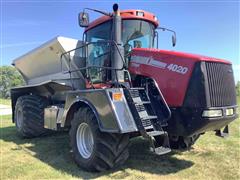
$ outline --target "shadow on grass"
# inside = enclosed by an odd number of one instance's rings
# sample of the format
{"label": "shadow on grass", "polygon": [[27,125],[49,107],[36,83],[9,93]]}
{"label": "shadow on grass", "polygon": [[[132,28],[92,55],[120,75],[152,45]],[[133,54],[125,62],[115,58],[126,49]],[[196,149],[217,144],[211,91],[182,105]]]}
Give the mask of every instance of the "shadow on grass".
{"label": "shadow on grass", "polygon": [[[113,178],[122,178],[127,177],[130,173],[125,169],[129,168],[134,170],[138,170],[142,172],[147,172],[153,174],[163,175],[177,172],[190,167],[193,165],[193,162],[180,159],[178,159],[172,155],[181,152],[172,152],[168,154],[161,156],[156,155],[152,153],[148,150],[148,142],[141,138],[137,138],[131,141],[130,152],[130,156],[128,160],[124,165],[117,169],[112,170],[102,173],[92,173],[86,172],[77,167],[72,158],[69,145],[68,133],[60,133],[53,135],[45,137],[30,139],[23,139],[17,136],[15,127],[6,127],[1,129],[2,139],[7,142],[12,142],[18,145],[18,147],[14,149],[11,149],[11,151],[16,151],[23,150],[27,152],[33,156],[39,159],[43,162],[64,173],[67,173],[75,177],[80,177],[85,179],[89,179],[96,178],[103,175],[108,175],[115,172],[120,172],[110,176]],[[29,145],[24,145],[27,143]]]}

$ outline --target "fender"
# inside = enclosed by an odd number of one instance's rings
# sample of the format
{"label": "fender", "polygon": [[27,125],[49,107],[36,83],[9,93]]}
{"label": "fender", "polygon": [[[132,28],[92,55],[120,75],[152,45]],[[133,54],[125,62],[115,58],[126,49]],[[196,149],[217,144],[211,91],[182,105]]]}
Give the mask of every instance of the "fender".
{"label": "fender", "polygon": [[52,95],[58,91],[66,91],[71,90],[71,87],[69,86],[64,85],[54,81],[47,81],[39,84],[29,85],[18,87],[12,88],[10,92],[11,93],[11,97],[12,115],[12,121],[14,124],[14,117],[15,105],[17,101],[17,99],[21,96],[30,94],[34,94],[46,97]]}
{"label": "fender", "polygon": [[[134,118],[131,113],[125,98],[124,93],[122,88],[108,88],[104,89],[92,89],[72,91],[68,91],[66,94],[66,98],[64,110],[61,120],[61,127],[66,127],[70,126],[70,123],[73,118],[73,113],[83,106],[88,107],[92,110],[98,121],[99,126],[100,130],[104,132],[119,133],[125,133],[138,131],[135,123]],[[111,95],[114,93],[122,93],[122,100],[114,101]]]}
{"label": "fender", "polygon": [[[104,127],[104,126],[101,120],[98,112],[92,103],[88,100],[80,97],[73,100],[74,101],[67,100],[65,105],[64,112],[61,123],[61,127],[66,127],[70,125],[71,123],[72,117],[73,119],[74,112],[76,112],[76,110],[83,107],[87,107],[90,108],[97,120],[100,131],[105,132],[115,133],[119,133],[119,131],[120,131],[118,127],[114,127],[108,128]],[[69,103],[70,105],[67,104]]]}

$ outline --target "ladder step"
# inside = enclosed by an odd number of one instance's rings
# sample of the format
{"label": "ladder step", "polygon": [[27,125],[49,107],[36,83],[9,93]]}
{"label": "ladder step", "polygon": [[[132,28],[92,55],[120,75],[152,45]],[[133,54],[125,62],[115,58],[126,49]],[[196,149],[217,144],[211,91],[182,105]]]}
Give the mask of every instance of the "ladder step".
{"label": "ladder step", "polygon": [[161,155],[171,152],[171,149],[167,147],[159,146],[161,147],[158,147],[154,149],[154,153],[158,154],[156,155]]}
{"label": "ladder step", "polygon": [[149,120],[144,120],[146,121],[142,121],[142,124],[144,128],[152,125],[151,121]]}
{"label": "ladder step", "polygon": [[145,127],[144,126],[145,130],[153,129],[153,125],[150,125]]}
{"label": "ladder step", "polygon": [[165,134],[165,132],[163,131],[150,131],[146,133],[150,136],[157,136]]}
{"label": "ladder step", "polygon": [[146,90],[142,87],[132,87],[130,90],[130,91],[133,90]]}
{"label": "ladder step", "polygon": [[138,104],[137,105],[150,104],[152,103],[149,101],[141,101],[136,103]]}
{"label": "ladder step", "polygon": [[148,120],[149,118],[149,120],[153,119],[157,119],[157,116],[144,116],[146,117],[141,117],[141,120]]}
{"label": "ladder step", "polygon": [[136,109],[138,112],[145,111],[146,110],[144,106],[145,105],[135,104]]}
{"label": "ladder step", "polygon": [[147,112],[144,110],[143,111],[139,111],[138,113],[140,117],[141,120],[146,120],[149,119],[145,117],[149,117]]}
{"label": "ladder step", "polygon": [[142,101],[140,97],[138,96],[136,97],[134,97],[132,98],[134,103],[136,104],[140,104]]}

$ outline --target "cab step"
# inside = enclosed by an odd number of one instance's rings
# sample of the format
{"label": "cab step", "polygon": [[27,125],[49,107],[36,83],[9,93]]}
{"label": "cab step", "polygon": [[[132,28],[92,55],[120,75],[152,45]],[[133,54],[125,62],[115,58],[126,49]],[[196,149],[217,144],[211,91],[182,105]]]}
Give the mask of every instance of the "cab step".
{"label": "cab step", "polygon": [[[150,144],[150,150],[158,155],[166,154],[167,153],[171,151],[169,143],[168,133],[161,128],[167,125],[167,124],[164,120],[162,123],[162,119],[158,117],[152,106],[152,100],[150,100],[144,88],[132,88],[130,89],[125,89],[125,96],[132,113],[135,118],[135,121],[139,131],[143,137],[149,140]],[[163,140],[160,144],[156,143],[155,138],[155,137],[160,136]]]}
{"label": "cab step", "polygon": [[168,153],[171,152],[171,149],[167,147],[159,146],[161,147],[153,148],[149,149],[156,154],[159,155],[163,155]]}
{"label": "cab step", "polygon": [[152,137],[162,135],[166,133],[163,131],[150,131],[146,133],[150,136],[154,136]]}
{"label": "cab step", "polygon": [[[155,131],[151,131],[147,132],[148,137],[147,138],[149,139],[150,143],[150,151],[151,151],[157,154],[157,155],[161,155],[171,152],[171,150],[169,140],[168,133],[162,130],[160,131],[153,130]],[[157,142],[155,138],[162,138],[160,139],[162,140]]]}
{"label": "cab step", "polygon": [[146,120],[157,119],[157,116],[146,116],[141,118],[142,120]]}

